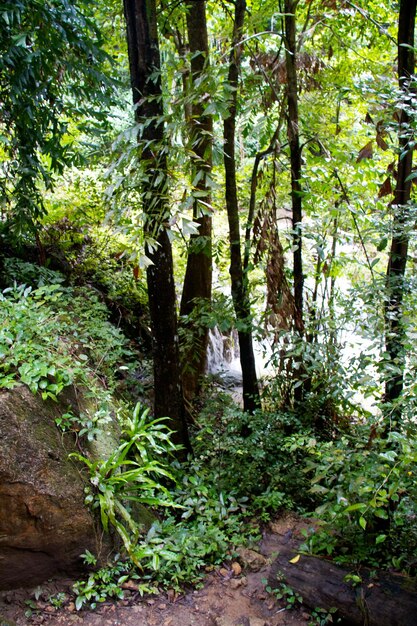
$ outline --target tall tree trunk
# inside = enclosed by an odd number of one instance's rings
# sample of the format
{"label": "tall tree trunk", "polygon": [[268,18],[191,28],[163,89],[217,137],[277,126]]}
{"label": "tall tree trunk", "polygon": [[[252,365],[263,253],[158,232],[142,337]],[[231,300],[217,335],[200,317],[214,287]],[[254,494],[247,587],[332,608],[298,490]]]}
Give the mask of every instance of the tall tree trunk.
{"label": "tall tree trunk", "polygon": [[[193,102],[189,123],[190,127],[190,141],[192,153],[192,180],[196,179],[195,190],[196,194],[193,204],[193,220],[199,224],[198,235],[191,235],[190,240],[180,310],[181,316],[188,316],[192,314],[199,300],[211,301],[212,277],[212,222],[209,205],[211,201],[210,190],[210,177],[212,166],[212,143],[213,123],[211,115],[204,115],[205,101],[197,97]],[[187,25],[189,48],[191,55],[191,88],[208,68],[209,55],[205,0],[188,0],[186,5],[187,11]],[[208,339],[208,329],[204,329],[194,321],[185,321],[185,328],[192,338],[189,342],[190,348],[184,355],[183,378],[183,388],[186,399],[191,401],[198,392],[202,376],[205,370]]]}
{"label": "tall tree trunk", "polygon": [[[408,129],[410,121],[406,107],[402,107],[400,114],[399,129],[399,141],[398,174],[393,205],[394,214],[393,219],[393,233],[386,276],[387,297],[385,311],[386,350],[389,356],[390,365],[394,366],[396,372],[387,378],[385,388],[385,399],[388,404],[394,403],[401,395],[403,388],[404,360],[404,350],[403,346],[404,332],[402,317],[402,308],[405,288],[404,281],[408,253],[409,237],[408,231],[409,215],[409,204],[411,193],[411,181],[407,179],[412,172],[413,147]],[[414,97],[413,88],[409,85],[410,78],[414,73],[415,67],[414,40],[417,0],[401,0],[398,27],[398,68],[399,84],[406,100],[409,92],[410,98]],[[391,417],[395,420],[401,418],[401,410],[398,406],[392,408]]]}
{"label": "tall tree trunk", "polygon": [[144,172],[142,187],[143,210],[146,217],[145,229],[147,238],[155,241],[157,245],[147,246],[146,253],[153,263],[147,270],[148,293],[153,342],[154,386],[154,412],[156,417],[171,417],[170,427],[176,432],[175,441],[189,448],[189,440],[184,415],[184,406],[181,387],[175,289],[173,274],[173,263],[171,245],[164,224],[169,216],[167,189],[168,184],[166,150],[164,143],[164,133],[159,44],[157,28],[155,0],[124,0],[131,82],[136,120],[140,128],[138,139],[141,160]]}
{"label": "tall tree trunk", "polygon": [[242,47],[241,43],[242,31],[246,8],[246,0],[236,0],[234,30],[229,63],[228,82],[233,91],[229,103],[229,116],[224,122],[224,156],[226,200],[229,228],[230,250],[230,270],[232,295],[236,316],[240,327],[238,331],[243,383],[243,392],[244,410],[252,412],[260,406],[260,396],[256,372],[252,338],[250,304],[247,277],[243,269],[241,249],[236,176],[235,139],[237,91]]}
{"label": "tall tree trunk", "polygon": [[302,258],[302,235],[301,231],[302,221],[302,197],[301,193],[302,153],[300,145],[298,103],[298,83],[296,62],[297,58],[296,37],[296,18],[295,13],[298,0],[285,0],[284,10],[285,16],[285,51],[287,82],[287,129],[290,152],[291,174],[292,219],[293,237],[293,261],[294,283],[294,294],[296,314],[295,326],[301,333],[303,328],[303,288],[304,282]]}
{"label": "tall tree trunk", "polygon": [[[293,273],[295,312],[294,326],[301,338],[304,333],[303,306],[303,290],[304,284],[302,250],[302,196],[301,192],[302,158],[302,152],[300,144],[298,102],[297,54],[296,35],[296,8],[299,0],[285,0],[284,5],[285,47],[285,54],[287,81],[287,130],[290,152],[291,180],[292,220],[293,266]],[[311,388],[311,381],[301,362],[294,373],[294,379],[302,380],[302,384],[297,385],[294,390],[294,402],[299,403],[303,400],[304,394]]]}

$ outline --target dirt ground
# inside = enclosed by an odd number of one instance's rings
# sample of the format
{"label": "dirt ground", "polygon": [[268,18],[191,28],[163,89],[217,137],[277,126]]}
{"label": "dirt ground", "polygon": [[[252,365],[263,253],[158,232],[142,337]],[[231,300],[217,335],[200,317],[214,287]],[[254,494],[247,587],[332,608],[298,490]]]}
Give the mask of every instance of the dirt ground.
{"label": "dirt ground", "polygon": [[27,600],[33,598],[33,590],[15,590],[0,593],[0,626],[28,626],[40,624],[47,626],[76,626],[80,624],[87,626],[306,626],[310,620],[308,610],[288,610],[265,591],[265,580],[268,575],[270,565],[282,545],[297,538],[300,528],[306,525],[289,515],[271,523],[263,534],[263,539],[255,551],[243,549],[237,559],[208,574],[203,588],[178,595],[173,592],[147,598],[140,597],[133,585],[126,584],[125,597],[122,601],[104,603],[95,611],[76,611],[70,592],[72,581],[59,580],[42,586],[46,597],[59,591],[67,594],[63,608],[56,609],[40,599],[35,603],[36,609],[30,617],[24,616],[28,608]]}

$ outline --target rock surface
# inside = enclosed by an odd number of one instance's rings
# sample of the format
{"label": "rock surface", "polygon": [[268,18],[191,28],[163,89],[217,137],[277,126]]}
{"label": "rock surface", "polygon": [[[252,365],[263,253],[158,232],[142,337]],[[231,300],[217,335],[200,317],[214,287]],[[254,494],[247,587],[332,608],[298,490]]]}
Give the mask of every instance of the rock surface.
{"label": "rock surface", "polygon": [[69,435],[66,440],[54,424],[54,419],[61,416],[72,404],[68,396],[60,403],[49,401],[45,402],[22,385],[12,390],[0,390],[0,589],[8,589],[18,586],[27,586],[38,583],[61,571],[76,573],[81,567],[80,555],[87,550],[97,554],[100,547],[95,521],[84,505],[84,482],[75,464],[67,458],[73,444]]}
{"label": "rock surface", "polygon": [[243,566],[251,571],[255,572],[259,571],[267,565],[267,559],[263,555],[256,551],[241,547],[236,550],[243,565]]}

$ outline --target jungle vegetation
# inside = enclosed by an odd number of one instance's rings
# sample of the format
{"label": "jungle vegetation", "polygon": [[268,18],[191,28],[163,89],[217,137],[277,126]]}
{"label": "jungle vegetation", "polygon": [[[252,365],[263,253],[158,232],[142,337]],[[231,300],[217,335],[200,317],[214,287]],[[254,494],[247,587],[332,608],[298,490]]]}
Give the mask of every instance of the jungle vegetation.
{"label": "jungle vegetation", "polygon": [[[415,71],[415,0],[220,0],[73,0],[3,0],[0,4],[0,171],[1,205],[0,389],[22,382],[45,397],[56,397],[66,385],[88,381],[98,394],[109,393],[121,403],[122,441],[104,466],[92,465],[87,456],[78,458],[92,477],[87,502],[99,511],[104,528],[120,534],[123,556],[109,566],[113,583],[99,572],[78,587],[78,607],[118,592],[123,574],[133,571],[146,590],[156,582],[173,585],[197,580],[208,563],[218,562],[241,541],[256,534],[252,521],[265,522],[285,508],[323,520],[319,528],[306,536],[304,550],[328,555],[354,568],[361,564],[416,574],[417,456],[416,408],[417,402],[416,170],[413,164],[417,110]],[[242,374],[242,402],[238,403],[205,372],[209,334],[216,328],[236,339]],[[147,533],[136,521],[130,504],[136,500],[161,513]],[[78,416],[66,417],[58,427],[73,429]],[[255,357],[263,352],[266,368],[258,370]],[[100,428],[101,415],[84,428]],[[68,337],[60,346],[56,336]]]}

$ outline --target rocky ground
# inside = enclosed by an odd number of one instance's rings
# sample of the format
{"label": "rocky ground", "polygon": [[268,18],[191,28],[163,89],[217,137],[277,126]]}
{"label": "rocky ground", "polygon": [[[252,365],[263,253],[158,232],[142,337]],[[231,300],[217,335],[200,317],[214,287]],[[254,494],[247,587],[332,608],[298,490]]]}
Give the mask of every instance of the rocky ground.
{"label": "rocky ground", "polygon": [[[262,541],[256,551],[242,549],[237,559],[208,574],[203,588],[182,594],[171,592],[156,597],[140,598],[133,583],[126,583],[125,597],[122,601],[104,603],[95,611],[76,611],[70,591],[71,581],[56,581],[42,587],[42,593],[38,600],[34,599],[33,591],[19,590],[0,593],[0,626],[21,626],[41,624],[48,626],[66,626],[82,624],[88,626],[300,626],[316,623],[302,606],[293,610],[288,610],[283,603],[266,592],[265,583],[271,563],[283,544],[296,538],[303,523],[292,517],[285,517],[269,525],[264,533]],[[64,592],[66,598],[61,609],[56,609],[42,599],[57,591]],[[29,600],[34,611],[30,617],[26,615]]]}

